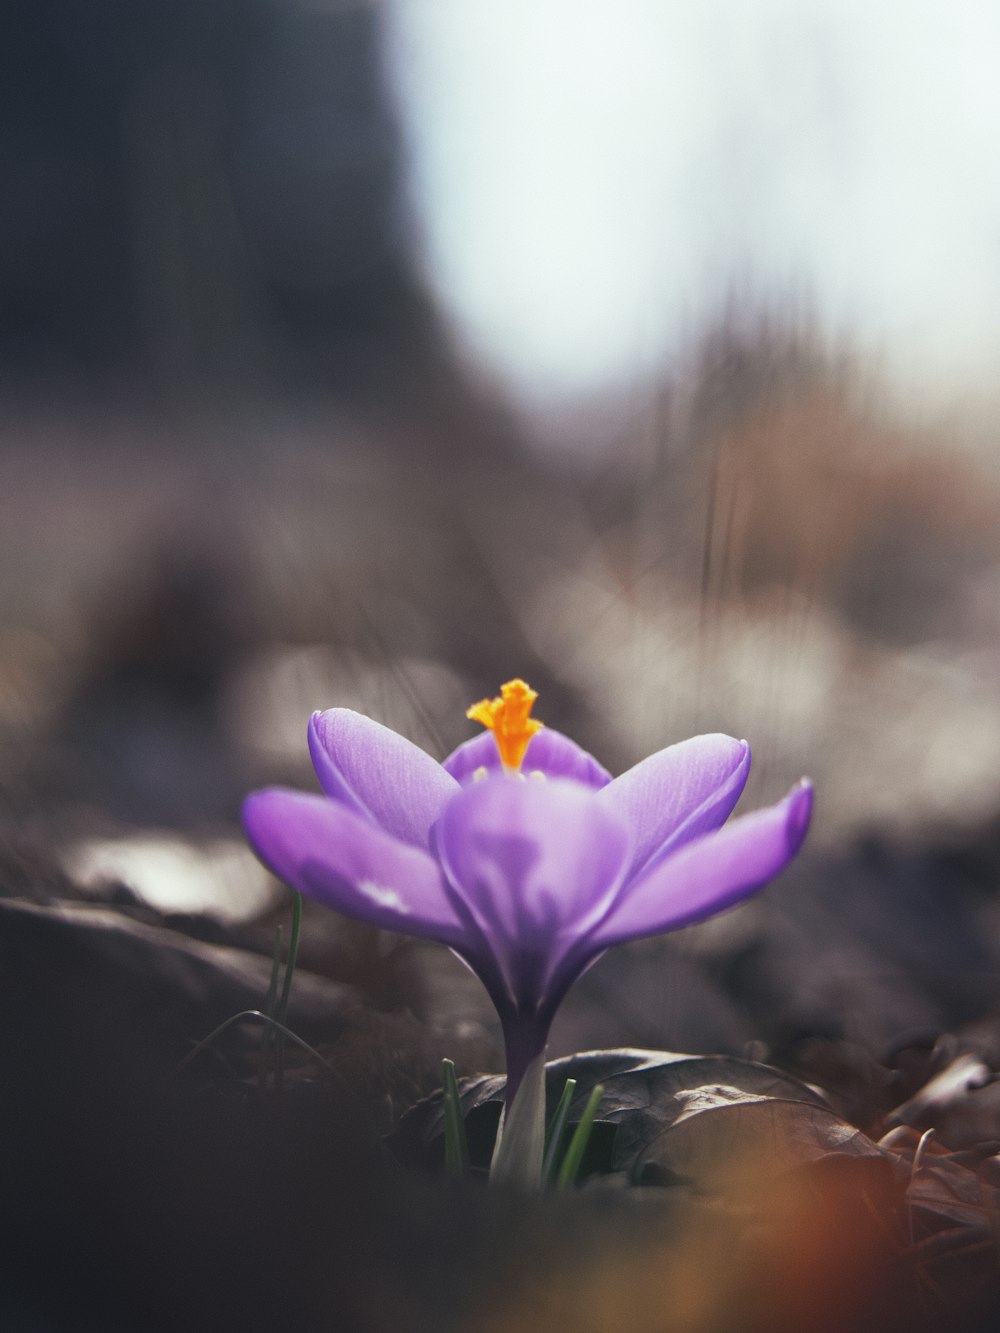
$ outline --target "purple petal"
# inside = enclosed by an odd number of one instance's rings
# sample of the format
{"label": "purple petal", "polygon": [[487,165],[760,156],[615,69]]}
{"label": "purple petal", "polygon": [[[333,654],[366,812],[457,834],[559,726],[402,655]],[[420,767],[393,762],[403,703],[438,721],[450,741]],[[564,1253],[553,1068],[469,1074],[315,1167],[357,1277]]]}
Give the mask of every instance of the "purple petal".
{"label": "purple petal", "polygon": [[812,807],[812,786],[803,780],[778,804],[736,819],[717,832],[681,846],[676,853],[659,862],[626,888],[617,904],[591,938],[594,948],[605,948],[627,940],[662,933],[705,919],[743,900],[776,876],[796,854],[808,828]]}
{"label": "purple petal", "polygon": [[629,874],[640,873],[686,843],[722,826],[735,806],[743,790],[750,767],[750,752],[748,744],[720,734],[710,734],[679,742],[643,760],[604,788],[598,800],[623,818],[633,834],[634,857]]}
{"label": "purple petal", "polygon": [[[610,774],[587,752],[560,732],[546,727],[532,737],[522,766],[523,773],[539,772],[550,778],[568,778],[594,788],[602,788],[611,781]],[[445,770],[464,786],[478,769],[484,768],[489,772],[500,772],[502,767],[496,742],[488,730],[459,746],[443,763]]]}
{"label": "purple petal", "polygon": [[313,714],[308,731],[310,751],[319,782],[325,793],[402,841],[422,848],[428,845],[428,831],[457,789],[456,783],[432,757],[400,735],[362,715],[347,709],[333,709]]}
{"label": "purple petal", "polygon": [[567,951],[602,918],[617,896],[629,858],[628,830],[616,816],[600,807],[593,792],[573,781],[546,781],[498,776],[470,784],[449,804],[434,831],[435,850],[459,907],[497,961],[515,1003],[525,1009],[543,1002],[549,979]]}
{"label": "purple petal", "polygon": [[274,788],[251,794],[243,804],[243,825],[256,854],[275,874],[302,893],[341,913],[383,928],[453,944],[463,942],[464,931],[451,903],[435,861],[425,852],[398,841],[337,802],[326,797]]}

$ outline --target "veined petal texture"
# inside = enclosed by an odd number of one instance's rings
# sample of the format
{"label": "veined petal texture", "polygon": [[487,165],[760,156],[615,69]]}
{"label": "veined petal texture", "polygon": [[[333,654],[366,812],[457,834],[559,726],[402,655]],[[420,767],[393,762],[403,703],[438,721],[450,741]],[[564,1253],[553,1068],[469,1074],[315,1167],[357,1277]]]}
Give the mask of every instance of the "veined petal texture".
{"label": "veined petal texture", "polygon": [[796,854],[808,829],[812,807],[812,786],[802,781],[778,804],[736,819],[718,831],[684,845],[654,865],[624,890],[614,909],[595,931],[591,941],[595,948],[604,948],[633,939],[670,931],[707,918],[745,899],[776,876]]}
{"label": "veined petal texture", "polygon": [[528,1005],[542,1001],[549,979],[563,956],[605,916],[618,894],[630,857],[629,833],[619,817],[599,806],[592,791],[576,782],[556,779],[548,782],[501,776],[470,784],[447,807],[434,832],[434,848],[460,914],[464,914],[497,959],[516,1002]]}
{"label": "veined petal texture", "polygon": [[708,734],[682,741],[651,755],[603,788],[598,800],[626,820],[633,837],[634,854],[630,874],[636,875],[678,847],[724,825],[745,787],[751,763],[748,743],[721,734]]}
{"label": "veined petal texture", "polygon": [[291,886],[328,907],[376,926],[455,945],[464,942],[466,932],[445,889],[437,864],[427,852],[398,841],[343,805],[326,797],[274,787],[250,795],[243,804],[243,822],[249,840],[260,859]]}
{"label": "veined petal texture", "polygon": [[313,714],[308,731],[310,753],[321,786],[326,794],[367,818],[394,837],[416,846],[427,847],[430,826],[436,821],[448,800],[458,792],[457,783],[432,757],[399,734],[349,709],[333,709]]}

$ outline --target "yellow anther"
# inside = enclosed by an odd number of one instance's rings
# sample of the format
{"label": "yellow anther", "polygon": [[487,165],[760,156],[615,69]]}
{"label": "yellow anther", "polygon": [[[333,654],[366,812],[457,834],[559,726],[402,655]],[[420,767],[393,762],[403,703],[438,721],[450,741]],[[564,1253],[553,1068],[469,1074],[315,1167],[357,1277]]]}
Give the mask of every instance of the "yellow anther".
{"label": "yellow anther", "polygon": [[543,723],[530,717],[531,710],[538,694],[521,679],[514,679],[502,685],[500,696],[493,699],[484,699],[467,709],[467,717],[480,723],[493,733],[504,767],[515,772],[519,770],[532,736],[542,727]]}

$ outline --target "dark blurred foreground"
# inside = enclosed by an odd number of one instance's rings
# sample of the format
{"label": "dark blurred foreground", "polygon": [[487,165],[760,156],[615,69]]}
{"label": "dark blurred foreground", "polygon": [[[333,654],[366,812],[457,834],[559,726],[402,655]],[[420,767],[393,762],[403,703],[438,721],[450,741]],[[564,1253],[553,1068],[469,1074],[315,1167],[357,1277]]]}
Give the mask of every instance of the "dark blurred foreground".
{"label": "dark blurred foreground", "polygon": [[[628,1104],[666,1118],[626,1178],[615,1165],[629,1124],[601,1111],[589,1169],[599,1171],[578,1192],[533,1199],[443,1177],[439,1147],[410,1131],[382,1140],[412,1103],[436,1088],[443,1051],[469,1073],[500,1064],[481,995],[442,949],[391,942],[307,908],[304,962],[293,983],[289,1024],[326,1062],[288,1048],[281,1089],[251,1021],[230,1029],[178,1071],[194,1044],[235,1013],[262,1005],[270,974],[268,924],[224,930],[202,918],[161,918],[119,887],[107,905],[83,898],[57,870],[22,860],[3,867],[13,896],[0,904],[0,977],[6,1014],[0,1051],[8,1077],[0,1111],[3,1142],[2,1326],[15,1330],[338,1329],[381,1330],[683,1330],[695,1333],[988,1329],[999,1297],[1000,1129],[995,955],[976,926],[995,889],[997,837],[992,828],[961,852],[940,847],[903,855],[886,842],[837,858],[807,857],[786,889],[789,909],[698,954],[661,941],[609,955],[565,1003],[558,1048],[662,1042],[768,1060],[824,1094],[759,1074],[729,1057],[691,1061],[684,1097],[703,1113],[675,1121],[677,1105],[644,1081]],[[863,933],[831,939],[831,902],[855,918],[863,916],[880,943],[880,987],[846,1002],[846,990],[872,982]],[[929,1025],[919,1032],[892,1026],[922,1004]],[[485,1162],[488,1132],[469,1111],[475,1153]],[[675,972],[668,1013],[662,1012],[666,972]]]}

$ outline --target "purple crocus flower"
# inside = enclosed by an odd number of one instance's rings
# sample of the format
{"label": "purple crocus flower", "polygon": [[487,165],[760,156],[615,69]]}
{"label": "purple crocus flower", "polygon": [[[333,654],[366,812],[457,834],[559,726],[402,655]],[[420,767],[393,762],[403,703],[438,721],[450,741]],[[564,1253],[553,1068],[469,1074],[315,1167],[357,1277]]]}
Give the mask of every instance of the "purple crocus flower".
{"label": "purple crocus flower", "polygon": [[243,807],[246,832],[257,854],[281,879],[330,908],[382,928],[441,942],[454,950],[483,982],[499,1014],[506,1042],[509,1108],[525,1072],[543,1053],[553,1016],[572,983],[610,946],[699,922],[748,897],[779,873],[796,853],[809,825],[813,791],[804,780],[776,804],[726,823],[745,785],[751,760],[747,742],[716,734],[695,737],[660,750],[616,779],[572,740],[529,717],[536,693],[520,681],[511,681],[497,699],[481,701],[468,714],[490,728],[439,763],[401,736],[352,710],[334,709],[313,714],[307,735],[323,796],[276,788],[253,793]]}

